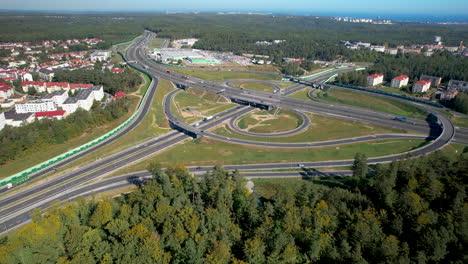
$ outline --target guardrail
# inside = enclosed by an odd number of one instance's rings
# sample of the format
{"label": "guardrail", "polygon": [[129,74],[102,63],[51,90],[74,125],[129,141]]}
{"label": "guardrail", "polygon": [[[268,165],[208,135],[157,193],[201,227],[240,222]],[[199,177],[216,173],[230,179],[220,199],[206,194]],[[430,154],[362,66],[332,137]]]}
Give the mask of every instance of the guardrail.
{"label": "guardrail", "polygon": [[[103,142],[113,136],[127,126],[130,125],[141,112],[142,110],[142,106],[148,99],[148,92],[146,92],[139,104],[136,112],[128,119],[123,123],[109,132],[96,139],[75,148],[65,153],[50,159],[32,167],[0,180],[0,188],[9,184],[14,186],[19,184],[25,181],[29,180],[31,175],[55,164],[59,162],[69,158],[79,153],[97,145]],[[154,81],[150,74],[132,65],[128,64],[133,68],[146,75],[151,79],[150,87]],[[125,61],[127,61],[121,52],[117,52],[122,56]]]}

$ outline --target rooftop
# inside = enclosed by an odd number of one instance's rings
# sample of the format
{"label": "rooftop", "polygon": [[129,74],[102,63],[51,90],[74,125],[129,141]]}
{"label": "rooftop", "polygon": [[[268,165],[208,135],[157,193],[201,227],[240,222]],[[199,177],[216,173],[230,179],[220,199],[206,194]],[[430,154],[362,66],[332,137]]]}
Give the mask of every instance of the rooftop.
{"label": "rooftop", "polygon": [[373,74],[367,77],[369,78],[376,79],[377,78],[385,76],[384,75],[380,73],[377,73]]}
{"label": "rooftop", "polygon": [[57,111],[52,111],[36,112],[35,115],[37,117],[47,117],[62,116],[67,112],[63,110],[55,110]]}
{"label": "rooftop", "polygon": [[396,77],[393,79],[401,81],[407,79],[409,79],[409,77],[405,75],[401,75]]}

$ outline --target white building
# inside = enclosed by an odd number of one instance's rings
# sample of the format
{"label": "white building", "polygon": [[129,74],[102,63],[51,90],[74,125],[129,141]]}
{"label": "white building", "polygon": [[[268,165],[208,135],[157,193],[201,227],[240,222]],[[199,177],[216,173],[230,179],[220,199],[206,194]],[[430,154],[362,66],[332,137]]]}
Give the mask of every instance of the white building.
{"label": "white building", "polygon": [[105,61],[109,59],[111,55],[111,53],[110,51],[102,50],[97,50],[90,55],[90,60],[94,62],[99,61]]}
{"label": "white building", "polygon": [[36,91],[37,92],[41,93],[46,91],[46,87],[45,82],[41,81],[24,81],[21,83],[22,89],[24,92],[28,92],[30,88],[31,90],[33,87]]}
{"label": "white building", "polygon": [[61,91],[55,91],[49,94],[43,95],[40,99],[40,100],[45,101],[51,101],[58,107],[62,107],[63,102],[69,97],[68,92],[64,90],[59,90]]}
{"label": "white building", "polygon": [[374,86],[378,84],[383,83],[383,79],[384,75],[379,73],[375,73],[377,74],[373,74],[369,76],[368,75],[367,82],[369,86]]}
{"label": "white building", "polygon": [[4,98],[6,99],[13,95],[14,93],[14,88],[11,86],[5,83],[0,83],[0,98]]}
{"label": "white building", "polygon": [[426,80],[422,80],[417,82],[413,85],[412,91],[415,92],[423,92],[427,91],[430,87],[431,85],[431,81]]}
{"label": "white building", "polygon": [[53,111],[57,110],[57,109],[53,101],[33,100],[35,101],[31,101],[24,103],[19,103],[15,104],[15,109],[17,113],[31,113],[49,111]]}
{"label": "white building", "polygon": [[97,86],[93,86],[91,89],[91,90],[93,94],[94,100],[101,101],[104,97],[103,86],[101,85]]}
{"label": "white building", "polygon": [[0,130],[2,130],[5,126],[6,125],[5,116],[3,112],[1,112],[0,115]]}
{"label": "white building", "polygon": [[391,87],[400,89],[402,87],[408,84],[409,78],[409,77],[405,75],[401,75],[392,79],[391,83]]}
{"label": "white building", "polygon": [[456,89],[460,91],[468,91],[468,82],[464,81],[450,80],[448,84],[447,89]]}
{"label": "white building", "polygon": [[69,83],[63,82],[48,82],[50,83],[46,83],[46,89],[48,93],[51,93],[55,91],[66,90],[67,92],[70,88],[70,87]]}
{"label": "white building", "polygon": [[64,110],[59,110],[55,111],[41,112],[37,112],[33,115],[39,120],[46,118],[62,119],[63,119],[67,116],[67,112]]}
{"label": "white building", "polygon": [[65,110],[69,113],[73,113],[74,112],[79,108],[81,108],[87,111],[89,111],[90,110],[94,100],[94,92],[90,89],[81,89],[75,97],[70,97],[63,102],[62,106],[64,110]]}
{"label": "white building", "polygon": [[32,113],[17,113],[13,111],[7,111],[9,112],[4,112],[5,120],[5,124],[8,125],[15,127],[18,127],[26,123],[30,123],[34,121],[34,114]]}
{"label": "white building", "polygon": [[385,49],[385,53],[388,54],[393,55],[397,55],[398,51],[398,49],[394,48],[388,48],[390,49]]}

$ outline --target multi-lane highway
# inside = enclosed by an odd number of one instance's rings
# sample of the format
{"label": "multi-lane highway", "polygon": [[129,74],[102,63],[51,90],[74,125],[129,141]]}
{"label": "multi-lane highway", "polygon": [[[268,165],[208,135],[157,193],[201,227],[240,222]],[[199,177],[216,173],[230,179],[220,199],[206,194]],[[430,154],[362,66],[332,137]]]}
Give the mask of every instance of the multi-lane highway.
{"label": "multi-lane highway", "polygon": [[[204,90],[214,93],[222,92],[225,97],[258,104],[285,108],[297,111],[309,112],[367,122],[416,131],[428,136],[432,131],[435,138],[430,144],[405,154],[397,154],[384,157],[370,158],[368,163],[389,162],[410,155],[415,156],[425,154],[440,148],[449,143],[453,138],[455,131],[453,126],[449,120],[439,113],[428,108],[438,119],[439,124],[431,124],[418,120],[413,120],[405,123],[393,120],[394,116],[363,109],[337,106],[287,97],[288,95],[305,87],[301,85],[294,85],[281,94],[271,94],[230,87],[171,72],[159,65],[146,59],[146,55],[143,47],[151,37],[151,33],[146,32],[144,37],[133,44],[126,50],[125,57],[128,61],[134,61],[133,66],[146,70],[156,79],[161,78],[180,84],[188,85],[192,88]],[[77,189],[97,178],[136,162],[181,142],[190,137],[176,130],[167,134],[119,152],[46,182],[0,199],[0,230],[2,225],[7,229],[13,228],[26,221],[29,213],[33,208],[42,208],[48,205],[51,201],[59,199],[68,199],[73,196],[69,193],[84,193],[87,188],[95,188],[99,186],[106,190],[106,185],[98,185]],[[196,127],[190,124],[186,124],[176,118],[170,111],[170,99],[173,94],[166,96],[167,101],[164,106],[166,114],[173,126],[204,136],[209,136],[222,140],[240,144],[246,143],[235,139],[223,138],[207,131],[223,122],[227,122],[252,110],[251,106],[238,106],[217,114],[214,119],[202,123]],[[340,161],[298,162],[267,164],[235,165],[226,165],[225,169],[256,170],[287,169],[302,167],[313,167],[348,166],[352,164],[353,160],[342,160]],[[377,139],[377,135],[367,139],[346,139],[338,144],[353,143],[357,141]],[[192,171],[203,171],[211,168],[210,167],[192,167]],[[332,72],[326,75],[316,78],[317,81],[323,80],[337,72]],[[274,146],[267,142],[266,147],[291,147],[287,145]],[[115,182],[109,181],[108,185],[119,186]],[[307,147],[320,146],[307,143]],[[314,144],[327,144],[327,142],[315,142]]]}

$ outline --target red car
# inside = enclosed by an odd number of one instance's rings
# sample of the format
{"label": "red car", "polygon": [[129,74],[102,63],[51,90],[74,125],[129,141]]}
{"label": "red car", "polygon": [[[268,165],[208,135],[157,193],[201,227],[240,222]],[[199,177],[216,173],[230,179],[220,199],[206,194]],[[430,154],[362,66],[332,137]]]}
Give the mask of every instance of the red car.
{"label": "red car", "polygon": [[165,72],[170,73],[172,72],[168,70]]}

